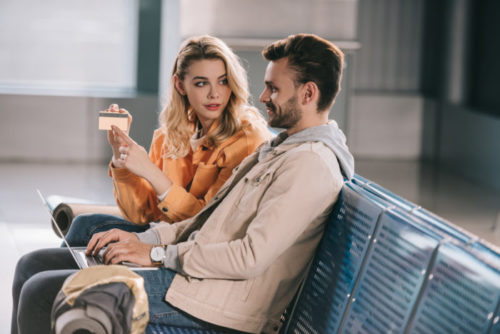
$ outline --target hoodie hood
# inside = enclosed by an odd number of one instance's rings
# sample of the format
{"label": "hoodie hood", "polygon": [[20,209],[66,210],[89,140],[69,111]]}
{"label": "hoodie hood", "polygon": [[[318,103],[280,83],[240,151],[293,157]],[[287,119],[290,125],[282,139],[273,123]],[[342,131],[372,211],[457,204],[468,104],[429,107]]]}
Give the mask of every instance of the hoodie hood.
{"label": "hoodie hood", "polygon": [[294,144],[298,144],[306,142],[322,142],[333,151],[336,156],[340,166],[343,176],[350,180],[354,175],[354,159],[346,144],[346,138],[344,134],[335,121],[331,120],[326,124],[308,128],[287,137],[286,132],[282,132],[274,139],[264,144],[259,153],[259,160],[260,160],[278,145]]}

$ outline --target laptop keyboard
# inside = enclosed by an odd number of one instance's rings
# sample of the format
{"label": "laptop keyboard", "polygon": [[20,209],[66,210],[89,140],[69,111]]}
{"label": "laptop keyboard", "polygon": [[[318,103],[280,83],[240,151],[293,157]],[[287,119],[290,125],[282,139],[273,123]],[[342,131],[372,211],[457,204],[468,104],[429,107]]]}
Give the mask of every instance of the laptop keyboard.
{"label": "laptop keyboard", "polygon": [[103,256],[99,255],[97,256],[87,256],[86,259],[89,267],[92,266],[99,265],[103,264],[102,257]]}

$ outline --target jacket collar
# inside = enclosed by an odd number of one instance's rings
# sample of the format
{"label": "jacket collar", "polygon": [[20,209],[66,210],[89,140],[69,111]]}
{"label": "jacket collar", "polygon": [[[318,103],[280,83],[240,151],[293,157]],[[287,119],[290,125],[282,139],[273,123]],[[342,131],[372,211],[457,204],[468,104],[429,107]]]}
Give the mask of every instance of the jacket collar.
{"label": "jacket collar", "polygon": [[277,137],[263,145],[259,151],[259,161],[263,160],[272,152],[274,156],[288,150],[292,146],[301,144],[307,142],[320,142],[327,146],[336,156],[343,174],[347,179],[351,179],[354,174],[354,159],[346,144],[346,137],[340,129],[335,121],[331,120],[328,123],[304,129],[288,137],[286,132],[281,132]]}
{"label": "jacket collar", "polygon": [[[204,150],[212,150],[216,148],[213,144],[209,144],[206,139],[208,134],[209,134],[214,131],[219,126],[220,122],[217,118],[213,123],[207,133],[204,135],[203,140],[202,139],[200,144],[199,142],[199,147]],[[196,131],[197,126],[201,126],[198,121],[195,121],[192,126],[193,132],[194,134],[197,130]]]}

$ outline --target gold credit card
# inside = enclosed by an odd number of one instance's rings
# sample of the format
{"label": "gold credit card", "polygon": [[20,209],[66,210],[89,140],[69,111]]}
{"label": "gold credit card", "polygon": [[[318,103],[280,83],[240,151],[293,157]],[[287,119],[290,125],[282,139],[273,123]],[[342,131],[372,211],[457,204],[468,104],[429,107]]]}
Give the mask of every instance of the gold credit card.
{"label": "gold credit card", "polygon": [[108,112],[99,112],[99,130],[111,130],[111,126],[114,125],[123,131],[128,131],[128,114],[124,113]]}

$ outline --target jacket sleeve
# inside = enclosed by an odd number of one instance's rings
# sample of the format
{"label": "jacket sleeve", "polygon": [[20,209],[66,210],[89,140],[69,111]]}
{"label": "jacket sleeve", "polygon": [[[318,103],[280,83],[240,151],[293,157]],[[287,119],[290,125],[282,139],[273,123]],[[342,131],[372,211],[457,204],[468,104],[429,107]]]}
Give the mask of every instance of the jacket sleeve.
{"label": "jacket sleeve", "polygon": [[[226,242],[212,243],[197,239],[204,237],[202,231],[197,235],[196,240],[178,243],[178,255],[183,273],[189,276],[199,278],[240,279],[248,279],[259,275],[267,269],[273,262],[277,258],[296,242],[298,238],[315,237],[322,232],[324,219],[318,219],[328,214],[340,191],[343,181],[339,171],[332,171],[316,153],[310,152],[302,152],[296,158],[288,157],[276,172],[257,209],[256,215],[250,223],[245,235],[241,238]],[[311,226],[311,222],[316,222],[318,226]]]}
{"label": "jacket sleeve", "polygon": [[[224,183],[231,177],[233,169],[237,166],[248,156],[254,152],[257,147],[270,137],[270,133],[265,133],[260,130],[252,130],[251,132],[243,131],[237,140],[222,149],[217,158],[215,165],[211,165],[199,164],[197,174],[205,174],[204,178],[210,183],[207,191],[202,197],[198,198],[181,186],[174,184],[170,189],[167,195],[164,199],[158,206],[161,211],[172,221],[180,221],[196,215],[215,195]],[[210,174],[216,175],[212,180]]]}
{"label": "jacket sleeve", "polygon": [[[136,175],[124,168],[114,168],[110,162],[109,169],[109,173],[113,180],[114,190],[114,195],[118,206],[126,219],[137,224],[146,224],[153,221],[156,221],[162,218],[162,214],[158,207],[158,199],[156,193],[148,181]],[[154,134],[149,154],[150,159],[160,168],[162,167],[161,147],[163,143],[163,136],[158,129]]]}

